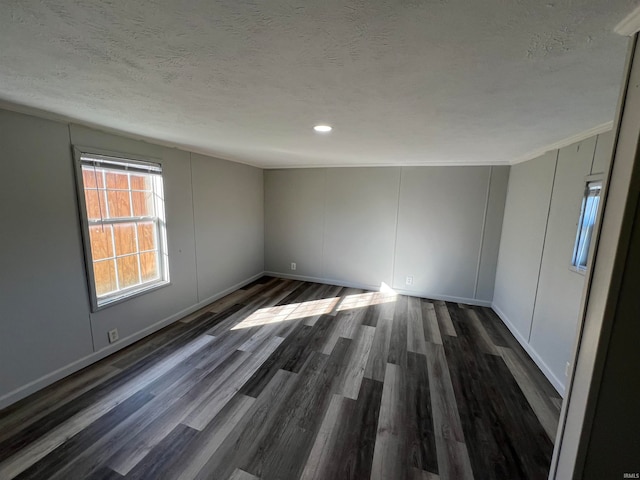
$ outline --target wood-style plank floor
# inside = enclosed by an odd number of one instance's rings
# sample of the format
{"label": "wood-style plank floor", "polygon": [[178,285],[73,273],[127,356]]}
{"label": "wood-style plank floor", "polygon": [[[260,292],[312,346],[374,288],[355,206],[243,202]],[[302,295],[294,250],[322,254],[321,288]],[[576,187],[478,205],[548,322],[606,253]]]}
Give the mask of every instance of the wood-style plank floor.
{"label": "wood-style plank floor", "polygon": [[547,479],[561,400],[556,392],[490,309],[348,288],[264,277],[182,320],[0,412],[0,479],[296,479]]}

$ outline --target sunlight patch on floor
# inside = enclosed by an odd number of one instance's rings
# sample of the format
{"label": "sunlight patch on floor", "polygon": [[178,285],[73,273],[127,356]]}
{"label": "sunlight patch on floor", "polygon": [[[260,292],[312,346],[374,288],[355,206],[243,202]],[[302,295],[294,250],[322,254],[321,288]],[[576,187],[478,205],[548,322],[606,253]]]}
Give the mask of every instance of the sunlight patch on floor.
{"label": "sunlight patch on floor", "polygon": [[337,305],[337,311],[342,311],[386,303],[395,302],[397,297],[396,292],[382,282],[379,292],[372,292],[350,295],[343,298],[337,297],[315,300],[278,306],[262,308],[253,313],[230,329],[235,330],[299,319],[332,313]]}
{"label": "sunlight patch on floor", "polygon": [[356,294],[346,296],[339,306],[337,311],[342,311],[350,309],[366,307],[373,305],[388,303],[396,301],[397,295],[395,292],[368,292],[370,293]]}
{"label": "sunlight patch on floor", "polygon": [[279,306],[262,308],[253,313],[241,322],[233,327],[232,330],[242,329],[247,328],[303,318],[326,314],[332,312],[337,303],[340,301],[340,297],[329,298]]}

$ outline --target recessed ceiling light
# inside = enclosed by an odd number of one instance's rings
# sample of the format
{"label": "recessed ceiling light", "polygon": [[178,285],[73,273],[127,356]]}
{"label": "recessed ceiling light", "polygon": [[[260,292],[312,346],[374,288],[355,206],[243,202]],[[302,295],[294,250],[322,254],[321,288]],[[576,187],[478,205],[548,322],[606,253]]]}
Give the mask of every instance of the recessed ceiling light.
{"label": "recessed ceiling light", "polygon": [[321,133],[328,133],[332,131],[332,127],[328,125],[317,125],[313,127],[315,131]]}

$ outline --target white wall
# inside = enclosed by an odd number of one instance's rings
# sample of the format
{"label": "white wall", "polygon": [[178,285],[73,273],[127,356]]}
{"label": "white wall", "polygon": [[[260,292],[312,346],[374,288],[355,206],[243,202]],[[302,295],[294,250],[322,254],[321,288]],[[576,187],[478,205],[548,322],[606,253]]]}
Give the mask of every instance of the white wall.
{"label": "white wall", "polygon": [[[74,125],[70,125],[6,111],[0,111],[0,140],[3,170],[0,193],[0,273],[0,408],[136,340],[261,274],[264,262],[262,170],[125,138]],[[170,274],[170,285],[90,314],[77,205],[71,149],[72,144],[155,158],[162,163],[165,188]],[[117,327],[122,341],[108,345],[107,331]]]}
{"label": "white wall", "polygon": [[[399,291],[420,296],[490,304],[493,292],[494,276],[509,167],[398,167],[394,168],[346,168],[270,170],[265,172],[265,269],[275,274],[378,289],[383,282]],[[414,285],[406,285],[406,276],[414,276]],[[297,271],[290,271],[290,262],[297,262]]]}
{"label": "white wall", "polygon": [[549,153],[536,159],[513,166],[509,181],[496,278],[493,307],[509,327],[560,393],[564,392],[566,363],[570,361],[573,349],[585,276],[571,268],[571,263],[582,199],[587,176],[603,172],[610,159],[613,135],[609,132]]}

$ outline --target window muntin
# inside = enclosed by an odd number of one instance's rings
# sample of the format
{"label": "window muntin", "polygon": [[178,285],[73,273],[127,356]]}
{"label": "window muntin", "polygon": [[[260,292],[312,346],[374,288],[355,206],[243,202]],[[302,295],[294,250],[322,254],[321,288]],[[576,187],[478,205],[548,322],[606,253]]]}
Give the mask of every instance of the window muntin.
{"label": "window muntin", "polygon": [[80,187],[82,199],[82,212],[86,224],[85,235],[89,282],[92,290],[93,305],[95,309],[167,283],[169,279],[162,171],[160,164],[132,160],[89,153],[79,153]]}
{"label": "window muntin", "polygon": [[581,208],[581,212],[577,230],[576,239],[572,262],[573,267],[582,271],[586,270],[589,250],[600,203],[602,185],[602,181],[587,182]]}

